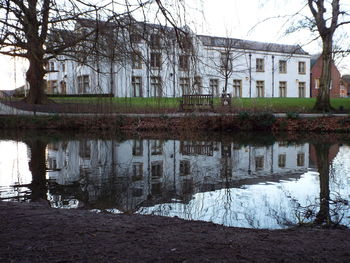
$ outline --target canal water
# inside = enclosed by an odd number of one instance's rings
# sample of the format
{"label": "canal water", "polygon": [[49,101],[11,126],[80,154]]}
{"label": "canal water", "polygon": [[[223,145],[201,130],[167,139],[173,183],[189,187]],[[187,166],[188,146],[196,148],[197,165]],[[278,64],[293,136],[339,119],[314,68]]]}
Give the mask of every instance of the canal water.
{"label": "canal water", "polygon": [[0,200],[24,202],[42,199],[53,207],[63,209],[88,209],[96,212],[148,214],[182,218],[188,220],[202,220],[237,227],[279,229],[293,226],[302,223],[317,223],[322,224],[329,222],[350,226],[350,145],[342,141],[330,142],[326,140],[308,139],[301,136],[302,140],[273,139],[257,133],[249,139],[240,140],[239,135],[232,139],[228,136],[218,136],[219,139],[158,139],[135,137],[128,139],[62,139],[36,136],[18,141],[0,138]]}

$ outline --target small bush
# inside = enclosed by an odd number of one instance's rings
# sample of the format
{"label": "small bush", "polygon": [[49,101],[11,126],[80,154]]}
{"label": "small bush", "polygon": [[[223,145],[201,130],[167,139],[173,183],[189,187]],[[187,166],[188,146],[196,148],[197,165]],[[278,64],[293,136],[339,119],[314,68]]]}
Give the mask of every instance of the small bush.
{"label": "small bush", "polygon": [[287,115],[287,119],[298,119],[299,117],[299,113],[293,112],[287,112],[286,115]]}
{"label": "small bush", "polygon": [[261,130],[270,130],[275,122],[276,122],[276,120],[275,116],[271,113],[261,113],[254,116],[254,129]]}
{"label": "small bush", "polygon": [[251,116],[252,115],[248,112],[246,111],[242,111],[238,113],[238,119],[241,121],[249,120]]}

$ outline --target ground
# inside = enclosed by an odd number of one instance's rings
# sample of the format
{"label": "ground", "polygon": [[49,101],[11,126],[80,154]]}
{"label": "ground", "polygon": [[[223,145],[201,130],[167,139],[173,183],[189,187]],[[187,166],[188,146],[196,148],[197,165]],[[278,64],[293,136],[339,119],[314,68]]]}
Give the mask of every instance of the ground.
{"label": "ground", "polygon": [[187,221],[176,218],[170,218],[155,216],[133,215],[124,214],[120,215],[104,214],[80,210],[61,210],[51,208],[43,201],[39,203],[22,204],[18,203],[0,202],[0,262],[349,262],[350,256],[350,229],[296,228],[285,230],[261,230],[226,227],[209,223],[197,221]]}

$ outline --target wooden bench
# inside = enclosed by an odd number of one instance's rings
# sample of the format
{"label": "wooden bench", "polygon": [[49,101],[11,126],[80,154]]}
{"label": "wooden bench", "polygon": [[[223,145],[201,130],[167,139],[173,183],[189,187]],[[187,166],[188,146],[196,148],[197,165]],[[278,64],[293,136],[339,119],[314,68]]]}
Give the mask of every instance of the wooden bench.
{"label": "wooden bench", "polygon": [[180,105],[180,109],[183,110],[213,110],[213,95],[211,94],[195,94],[193,95],[183,95],[182,98]]}

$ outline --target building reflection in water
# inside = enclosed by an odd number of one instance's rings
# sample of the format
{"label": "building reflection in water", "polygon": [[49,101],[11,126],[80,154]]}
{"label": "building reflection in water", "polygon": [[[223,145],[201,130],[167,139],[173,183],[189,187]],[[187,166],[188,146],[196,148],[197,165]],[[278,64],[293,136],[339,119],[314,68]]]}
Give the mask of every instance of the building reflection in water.
{"label": "building reflection in water", "polygon": [[[349,201],[350,191],[348,187],[350,180],[350,147],[326,144],[324,142],[300,143],[275,142],[265,145],[250,144],[245,145],[230,141],[192,141],[135,139],[124,141],[88,140],[62,141],[50,144],[34,140],[27,142],[27,157],[21,158],[17,142],[1,142],[10,149],[7,159],[0,163],[0,199],[23,201],[47,199],[52,207],[94,209],[117,213],[133,213],[175,216],[186,219],[203,220],[231,226],[262,228],[280,228],[301,223],[324,224],[328,222],[350,225]],[[9,169],[9,163],[14,163],[13,167],[22,167],[22,169]]]}
{"label": "building reflection in water", "polygon": [[244,146],[230,142],[154,140],[139,140],[135,139],[122,142],[95,140],[87,140],[63,142],[48,145],[47,152],[48,175],[50,182],[50,200],[53,207],[81,207],[102,209],[113,208],[123,212],[130,212],[137,211],[141,206],[146,207],[153,206],[157,204],[175,202],[188,203],[196,193],[211,191],[270,181],[277,181],[281,179],[296,178],[307,171],[309,164],[309,144],[297,144],[289,145],[283,142],[278,142],[268,146]]}

